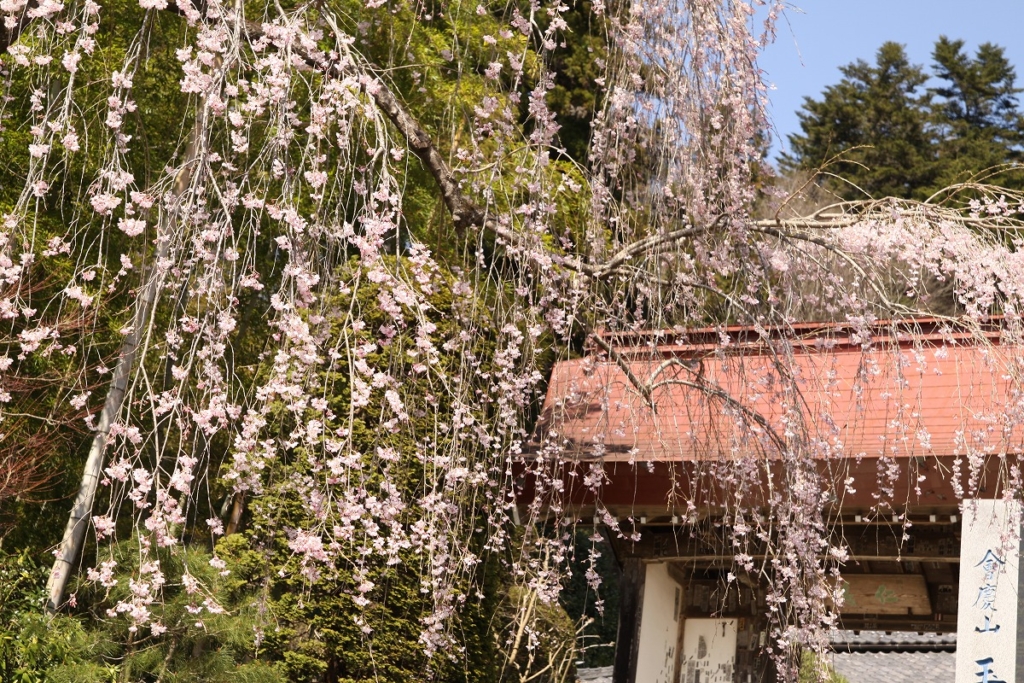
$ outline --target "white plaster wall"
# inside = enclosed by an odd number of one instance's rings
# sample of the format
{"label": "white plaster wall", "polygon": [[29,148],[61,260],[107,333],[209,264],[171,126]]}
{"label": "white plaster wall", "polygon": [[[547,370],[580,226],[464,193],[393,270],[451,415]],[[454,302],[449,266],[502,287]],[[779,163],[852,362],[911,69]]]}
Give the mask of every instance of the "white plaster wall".
{"label": "white plaster wall", "polygon": [[685,621],[681,667],[680,683],[732,683],[734,673],[738,631],[737,619],[689,619]]}
{"label": "white plaster wall", "polygon": [[679,629],[677,610],[678,604],[683,600],[682,587],[669,575],[666,563],[651,563],[646,566],[635,683],[672,683]]}

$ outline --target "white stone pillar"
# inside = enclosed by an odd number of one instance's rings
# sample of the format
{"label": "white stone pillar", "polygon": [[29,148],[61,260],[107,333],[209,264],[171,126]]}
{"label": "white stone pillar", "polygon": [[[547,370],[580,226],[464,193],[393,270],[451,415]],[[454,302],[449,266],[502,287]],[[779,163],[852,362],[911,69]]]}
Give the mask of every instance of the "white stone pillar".
{"label": "white stone pillar", "polygon": [[675,683],[676,650],[679,636],[679,621],[683,608],[683,589],[670,575],[667,562],[647,563],[643,589],[643,598],[635,678],[634,683]]}
{"label": "white stone pillar", "polygon": [[1019,504],[996,500],[965,500],[961,542],[959,592],[957,623],[956,683],[1015,683],[1018,675],[1018,653],[1020,566],[1020,539],[1021,517]]}

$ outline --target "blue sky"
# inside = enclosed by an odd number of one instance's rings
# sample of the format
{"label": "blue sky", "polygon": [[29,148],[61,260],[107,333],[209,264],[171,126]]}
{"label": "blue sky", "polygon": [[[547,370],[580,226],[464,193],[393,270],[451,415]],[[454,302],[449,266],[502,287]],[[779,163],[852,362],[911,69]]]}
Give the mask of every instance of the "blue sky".
{"label": "blue sky", "polygon": [[778,154],[789,133],[800,132],[796,113],[806,96],[818,98],[825,87],[840,80],[839,67],[859,59],[873,63],[875,53],[883,42],[890,40],[904,44],[913,63],[929,66],[932,48],[936,39],[943,34],[953,39],[963,39],[972,54],[979,43],[992,42],[1005,48],[1009,61],[1016,67],[1018,87],[1024,87],[1024,0],[821,0],[797,0],[798,9],[790,9],[780,22],[776,43],[767,49],[760,62],[775,90],[770,92],[771,112],[778,138],[772,148],[772,158]]}

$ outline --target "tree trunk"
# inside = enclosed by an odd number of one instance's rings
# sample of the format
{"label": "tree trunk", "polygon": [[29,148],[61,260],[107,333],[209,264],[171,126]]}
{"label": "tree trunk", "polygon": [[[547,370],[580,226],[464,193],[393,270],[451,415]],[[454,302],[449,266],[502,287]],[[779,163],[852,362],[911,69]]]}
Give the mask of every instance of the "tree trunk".
{"label": "tree trunk", "polygon": [[73,565],[81,553],[97,489],[102,473],[108,434],[111,424],[121,410],[133,366],[163,282],[163,275],[158,263],[168,255],[171,240],[169,233],[176,219],[178,201],[190,184],[204,129],[204,112],[200,111],[186,147],[183,163],[176,177],[171,191],[173,204],[167,210],[158,224],[156,253],[142,295],[138,300],[131,332],[125,337],[96,429],[77,494],[48,580],[46,611],[52,615],[60,608]]}

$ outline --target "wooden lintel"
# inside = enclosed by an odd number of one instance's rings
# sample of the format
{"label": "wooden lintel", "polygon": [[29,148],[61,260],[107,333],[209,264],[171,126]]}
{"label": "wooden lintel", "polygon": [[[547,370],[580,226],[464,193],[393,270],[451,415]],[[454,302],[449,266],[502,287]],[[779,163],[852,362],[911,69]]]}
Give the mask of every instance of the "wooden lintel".
{"label": "wooden lintel", "polygon": [[690,583],[690,577],[687,572],[683,571],[676,563],[669,562],[667,565],[669,576],[682,586],[685,587]]}
{"label": "wooden lintel", "polygon": [[[837,530],[832,543],[843,546],[852,561],[923,562],[959,563],[960,529],[955,525],[948,524],[904,531],[872,527]],[[727,531],[716,527],[709,529],[680,526],[669,530],[644,528],[639,541],[635,542],[615,538],[613,542],[617,557],[633,557],[651,560],[702,562],[715,561],[731,563],[734,555],[741,552],[756,559],[763,559],[768,549],[766,544],[754,541],[735,547]]]}
{"label": "wooden lintel", "polygon": [[[960,563],[960,557],[938,556],[895,555],[891,556],[886,555],[870,556],[859,555],[850,557],[846,564],[852,561],[863,562],[870,561],[893,562],[932,562],[956,564]],[[661,556],[644,558],[643,562],[668,562],[692,564],[697,563],[712,563],[722,566],[731,566],[734,562],[733,556],[718,554],[708,554],[710,555]],[[757,562],[766,560],[765,555],[751,555],[752,560]],[[819,560],[835,559],[830,556],[820,556]]]}

